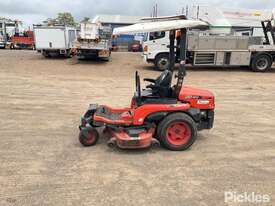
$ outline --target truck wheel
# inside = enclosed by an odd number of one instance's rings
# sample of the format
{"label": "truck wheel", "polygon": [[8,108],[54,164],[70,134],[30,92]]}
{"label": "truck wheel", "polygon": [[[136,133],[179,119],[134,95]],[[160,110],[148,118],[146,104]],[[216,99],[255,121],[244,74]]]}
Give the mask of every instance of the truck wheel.
{"label": "truck wheel", "polygon": [[169,57],[169,55],[167,54],[161,54],[157,56],[155,60],[155,68],[160,71],[164,71],[168,69],[170,64]]}
{"label": "truck wheel", "polygon": [[158,132],[158,137],[162,145],[166,148],[173,151],[181,151],[189,149],[193,144],[195,141],[197,137],[197,128],[196,124],[193,119],[186,114],[182,113],[176,113],[166,117],[163,121],[159,124],[157,134]]}
{"label": "truck wheel", "polygon": [[79,60],[77,56],[75,55],[72,56],[72,57],[68,59],[68,64],[73,65],[75,65],[79,63]]}
{"label": "truck wheel", "polygon": [[255,56],[252,61],[251,66],[252,70],[255,72],[264,72],[268,71],[271,67],[272,65],[272,61],[271,57],[265,54],[261,54],[256,56]]}
{"label": "truck wheel", "polygon": [[43,51],[42,54],[45,58],[50,58],[51,57],[49,53],[50,52],[47,52]]}
{"label": "truck wheel", "polygon": [[97,143],[99,138],[99,134],[96,129],[92,129],[87,131],[83,130],[81,131],[79,135],[79,140],[82,145],[86,147],[93,146]]}
{"label": "truck wheel", "polygon": [[105,57],[101,59],[101,60],[105,62],[109,62],[110,61],[110,57]]}

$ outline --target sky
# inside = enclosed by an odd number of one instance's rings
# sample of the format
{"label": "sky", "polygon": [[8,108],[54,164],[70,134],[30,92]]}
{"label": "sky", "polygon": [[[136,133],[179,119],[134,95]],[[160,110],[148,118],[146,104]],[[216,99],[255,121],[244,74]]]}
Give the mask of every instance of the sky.
{"label": "sky", "polygon": [[57,13],[62,12],[71,12],[77,21],[81,20],[85,17],[93,17],[98,14],[115,14],[139,16],[149,16],[155,3],[158,3],[159,13],[160,16],[169,15],[174,15],[181,10],[181,8],[188,4],[191,6],[199,4],[202,5],[208,5],[225,8],[232,8],[263,9],[271,9],[275,8],[275,0],[230,0],[232,1],[224,0],[173,0],[167,1],[169,0],[23,0],[0,0],[0,16],[9,18],[22,20],[25,25],[29,25],[41,23],[44,20],[51,17],[56,17]]}

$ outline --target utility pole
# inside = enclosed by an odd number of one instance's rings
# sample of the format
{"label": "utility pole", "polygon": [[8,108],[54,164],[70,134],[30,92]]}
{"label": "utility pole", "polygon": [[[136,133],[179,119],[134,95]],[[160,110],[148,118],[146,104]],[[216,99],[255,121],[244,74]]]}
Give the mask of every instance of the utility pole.
{"label": "utility pole", "polygon": [[197,19],[199,19],[200,10],[200,6],[198,4],[197,9]]}
{"label": "utility pole", "polygon": [[185,10],[185,9],[186,8],[182,7],[181,15],[182,13],[184,16]]}
{"label": "utility pole", "polygon": [[156,3],[153,7],[153,11],[151,15],[151,17],[157,17],[158,15],[158,4]]}

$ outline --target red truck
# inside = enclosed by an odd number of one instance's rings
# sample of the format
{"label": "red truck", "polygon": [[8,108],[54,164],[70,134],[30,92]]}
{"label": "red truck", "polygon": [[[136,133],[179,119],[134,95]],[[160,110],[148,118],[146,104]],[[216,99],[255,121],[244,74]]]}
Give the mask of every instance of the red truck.
{"label": "red truck", "polygon": [[10,48],[13,49],[35,49],[34,36],[34,35],[33,31],[27,31],[23,33],[17,33],[11,37],[11,43]]}

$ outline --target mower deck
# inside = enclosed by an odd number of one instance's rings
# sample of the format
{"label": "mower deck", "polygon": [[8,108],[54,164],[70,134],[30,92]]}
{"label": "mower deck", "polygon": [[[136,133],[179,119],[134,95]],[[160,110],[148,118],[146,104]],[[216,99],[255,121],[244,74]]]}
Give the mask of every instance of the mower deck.
{"label": "mower deck", "polygon": [[111,137],[111,138],[108,143],[107,143],[109,147],[113,147],[117,146],[123,149],[138,149],[147,148],[154,144],[160,144],[157,140],[153,138],[153,136],[155,132],[155,128],[146,129],[144,128],[133,128],[125,129],[119,128],[121,129],[106,128],[108,134],[109,133]]}

